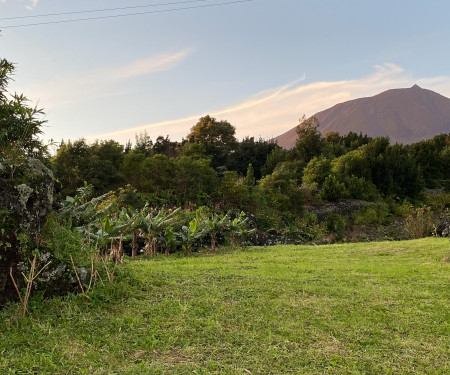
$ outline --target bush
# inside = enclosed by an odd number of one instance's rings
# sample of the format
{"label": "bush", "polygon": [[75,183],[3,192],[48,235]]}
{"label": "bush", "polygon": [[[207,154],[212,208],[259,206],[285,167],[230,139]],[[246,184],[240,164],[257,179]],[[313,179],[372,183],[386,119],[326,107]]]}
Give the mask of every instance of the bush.
{"label": "bush", "polygon": [[335,234],[335,239],[338,241],[342,241],[344,233],[346,228],[347,222],[346,218],[343,217],[333,211],[330,211],[327,216],[326,223],[326,227],[329,232]]}
{"label": "bush", "polygon": [[444,192],[440,194],[431,195],[427,195],[425,199],[426,205],[437,211],[443,211],[446,209],[450,208],[450,192]]}
{"label": "bush", "polygon": [[311,188],[318,187],[322,186],[326,178],[330,175],[331,169],[331,160],[321,157],[314,157],[306,166],[303,171],[303,177],[302,181],[304,186],[310,186]]}
{"label": "bush", "polygon": [[384,202],[379,202],[367,205],[362,208],[353,215],[355,225],[364,225],[364,226],[388,224],[390,221],[390,214],[388,205]]}
{"label": "bush", "polygon": [[320,195],[322,199],[330,201],[336,201],[344,197],[345,192],[345,188],[344,184],[339,182],[335,175],[329,175],[325,180]]}
{"label": "bush", "polygon": [[414,213],[407,217],[404,229],[407,238],[412,239],[427,237],[433,235],[434,225],[434,218],[433,211],[428,207],[421,207],[416,209]]}
{"label": "bush", "polygon": [[316,215],[305,210],[301,218],[294,219],[286,228],[284,234],[290,239],[295,241],[304,242],[308,242],[315,241],[320,239],[325,236],[326,229],[324,224],[320,224]]}
{"label": "bush", "polygon": [[405,200],[401,204],[397,203],[392,199],[390,200],[386,200],[390,207],[390,210],[394,215],[402,218],[406,218],[414,212],[414,208],[413,206],[408,199],[403,199]]}
{"label": "bush", "polygon": [[89,247],[79,234],[68,225],[63,225],[55,212],[54,212],[49,215],[46,223],[43,228],[42,235],[43,240],[51,251],[54,257],[60,261],[70,265],[70,257],[72,257],[78,266],[85,266],[90,264],[90,255],[95,254],[97,249]]}
{"label": "bush", "polygon": [[372,201],[377,198],[378,192],[375,186],[372,182],[368,181],[363,177],[359,178],[355,176],[345,178],[345,183],[349,197],[355,199],[361,199],[365,200]]}

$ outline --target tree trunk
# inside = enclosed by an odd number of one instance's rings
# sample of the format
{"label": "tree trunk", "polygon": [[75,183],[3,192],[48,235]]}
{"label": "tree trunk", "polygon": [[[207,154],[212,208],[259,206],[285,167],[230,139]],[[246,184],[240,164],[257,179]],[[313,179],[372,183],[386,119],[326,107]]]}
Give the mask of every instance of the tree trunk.
{"label": "tree trunk", "polygon": [[157,247],[156,240],[154,237],[152,240],[152,255],[155,256],[157,255]]}
{"label": "tree trunk", "polygon": [[119,259],[122,260],[123,258],[123,243],[122,236],[121,236],[119,244],[119,248],[118,251],[119,255]]}
{"label": "tree trunk", "polygon": [[149,256],[153,255],[153,248],[152,244],[153,240],[150,236],[147,240],[146,246],[145,249],[145,255]]}
{"label": "tree trunk", "polygon": [[137,235],[138,234],[134,233],[132,243],[132,257],[137,257],[137,250],[138,246],[137,241]]}
{"label": "tree trunk", "polygon": [[211,235],[211,250],[214,251],[215,251],[216,245],[216,235],[217,234],[213,233]]}

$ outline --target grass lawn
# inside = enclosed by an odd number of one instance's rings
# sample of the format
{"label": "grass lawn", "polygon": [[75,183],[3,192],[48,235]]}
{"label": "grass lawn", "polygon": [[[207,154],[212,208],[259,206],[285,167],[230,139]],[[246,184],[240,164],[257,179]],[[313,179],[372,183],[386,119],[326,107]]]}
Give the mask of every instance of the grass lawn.
{"label": "grass lawn", "polygon": [[51,299],[43,304],[35,299],[30,306],[31,312],[24,321],[14,318],[14,307],[0,313],[0,374],[329,374],[450,374],[450,243],[448,239],[424,239],[412,241],[319,246],[280,246],[268,248],[249,248],[244,251],[229,251],[186,257],[128,260],[123,268],[124,274],[112,294],[98,287],[89,299],[79,296]]}

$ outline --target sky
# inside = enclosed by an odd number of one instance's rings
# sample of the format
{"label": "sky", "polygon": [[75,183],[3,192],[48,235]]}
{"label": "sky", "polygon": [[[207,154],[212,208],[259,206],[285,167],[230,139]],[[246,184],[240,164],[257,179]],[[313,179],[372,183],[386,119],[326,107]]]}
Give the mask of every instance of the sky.
{"label": "sky", "polygon": [[[136,134],[146,132],[154,139],[160,135],[181,141],[202,115],[209,114],[219,120],[226,120],[236,127],[238,139],[248,136],[267,139],[281,134],[297,125],[303,115],[309,116],[343,101],[377,94],[388,89],[410,87],[415,84],[450,97],[450,22],[450,1],[443,0],[188,0],[0,0],[0,57],[16,63],[16,70],[10,90],[25,94],[30,100],[30,105],[45,109],[47,123],[44,129],[44,140],[113,139],[122,143],[134,140]],[[89,21],[61,22],[82,18],[97,18]],[[92,11],[126,7],[110,11]],[[17,27],[37,23],[47,24]]]}

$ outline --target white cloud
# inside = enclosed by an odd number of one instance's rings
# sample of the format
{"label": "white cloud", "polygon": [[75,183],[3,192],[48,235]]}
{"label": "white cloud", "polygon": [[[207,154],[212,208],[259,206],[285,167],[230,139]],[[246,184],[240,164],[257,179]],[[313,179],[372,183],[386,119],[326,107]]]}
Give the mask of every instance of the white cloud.
{"label": "white cloud", "polygon": [[264,91],[245,101],[234,106],[218,111],[210,111],[185,118],[162,122],[149,124],[133,128],[89,137],[89,139],[114,139],[123,143],[130,139],[134,139],[135,134],[146,131],[154,138],[159,135],[168,135],[173,139],[180,139],[185,136],[200,117],[208,113],[220,120],[227,120],[237,128],[237,137],[252,136],[270,138],[281,134],[297,125],[299,119],[303,114],[310,116],[320,111],[342,102],[362,97],[372,96],[389,89],[407,87],[417,84],[423,88],[430,89],[446,96],[450,96],[450,77],[415,78],[401,67],[396,65],[387,63],[376,67],[373,73],[365,77],[349,80],[300,84],[305,80],[303,78],[281,87]]}
{"label": "white cloud", "polygon": [[122,67],[110,69],[103,74],[103,80],[118,80],[130,78],[158,72],[170,70],[174,68],[193,51],[187,49],[174,53],[168,53],[137,60]]}

